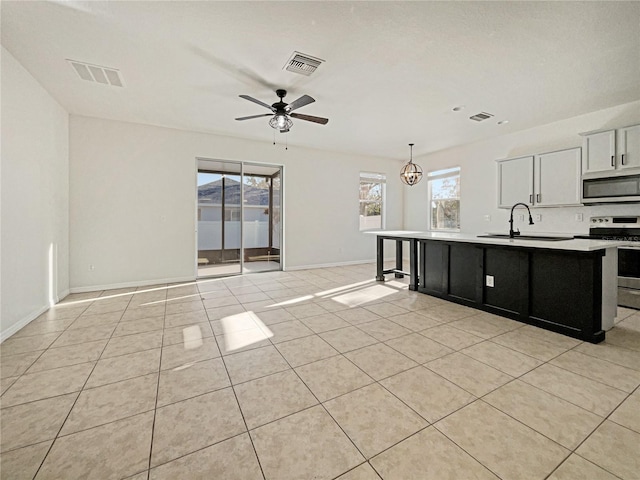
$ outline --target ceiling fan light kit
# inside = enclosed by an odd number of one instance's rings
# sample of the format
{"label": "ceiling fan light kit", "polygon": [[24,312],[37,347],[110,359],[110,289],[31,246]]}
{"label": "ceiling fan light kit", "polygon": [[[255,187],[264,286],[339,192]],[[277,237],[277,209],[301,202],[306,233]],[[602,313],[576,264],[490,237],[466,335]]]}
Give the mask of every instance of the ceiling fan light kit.
{"label": "ceiling fan light kit", "polygon": [[412,148],[414,144],[410,142],[410,159],[408,163],[401,169],[400,175],[401,181],[407,185],[412,186],[416,184],[421,180],[423,175],[422,168],[418,165],[413,163],[412,158]]}
{"label": "ceiling fan light kit", "polygon": [[275,94],[279,97],[279,101],[271,105],[265,103],[247,95],[240,95],[240,97],[262,106],[271,110],[272,114],[262,114],[236,118],[239,121],[263,117],[272,117],[269,121],[269,125],[280,132],[285,133],[289,131],[293,124],[292,118],[294,118],[324,125],[328,123],[328,119],[314,116],[295,113],[292,111],[314,102],[316,100],[306,94],[289,104],[285,103],[283,99],[287,94],[286,90],[278,89]]}
{"label": "ceiling fan light kit", "polygon": [[292,120],[285,115],[274,115],[269,121],[269,125],[273,128],[280,131],[281,133],[288,132],[293,124]]}

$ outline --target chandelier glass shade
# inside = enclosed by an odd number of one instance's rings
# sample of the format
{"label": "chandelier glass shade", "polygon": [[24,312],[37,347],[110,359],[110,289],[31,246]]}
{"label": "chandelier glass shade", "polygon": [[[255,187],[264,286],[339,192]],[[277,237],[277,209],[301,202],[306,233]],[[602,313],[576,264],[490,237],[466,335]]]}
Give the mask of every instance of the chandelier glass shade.
{"label": "chandelier glass shade", "polygon": [[411,150],[411,154],[409,162],[401,169],[400,175],[401,181],[407,185],[412,186],[416,184],[421,180],[423,175],[422,168],[418,165],[413,163],[412,158],[412,148],[414,144],[409,144]]}
{"label": "chandelier glass shade", "polygon": [[277,114],[272,117],[269,121],[269,125],[273,128],[280,131],[288,131],[293,124],[292,120],[288,116],[281,114]]}

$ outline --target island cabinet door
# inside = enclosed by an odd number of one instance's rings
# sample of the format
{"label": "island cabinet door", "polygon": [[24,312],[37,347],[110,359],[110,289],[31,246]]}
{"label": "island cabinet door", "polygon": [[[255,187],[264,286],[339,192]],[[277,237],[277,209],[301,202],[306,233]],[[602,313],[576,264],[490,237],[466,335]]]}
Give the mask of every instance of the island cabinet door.
{"label": "island cabinet door", "polygon": [[476,303],[480,303],[482,299],[482,289],[478,288],[482,281],[482,260],[483,248],[477,245],[463,244],[449,244],[448,281],[448,294],[459,299],[465,300]]}
{"label": "island cabinet door", "polygon": [[421,241],[420,244],[419,291],[448,298],[454,301],[461,300],[464,304],[480,303],[482,299],[482,289],[480,288],[482,277],[482,268],[483,248],[476,245],[457,243],[450,244],[437,241]]}
{"label": "island cabinet door", "polygon": [[512,314],[528,316],[528,289],[529,255],[527,251],[505,248],[486,248],[484,262],[484,277],[482,281],[484,292],[484,304]]}
{"label": "island cabinet door", "polygon": [[592,255],[570,255],[545,251],[531,252],[529,294],[530,319],[541,324],[561,326],[576,333],[580,338],[589,339],[601,329],[601,307],[602,303],[601,292],[601,261],[596,252]]}
{"label": "island cabinet door", "polygon": [[426,293],[447,294],[447,279],[448,245],[442,242],[432,241],[421,241],[419,249],[419,291]]}

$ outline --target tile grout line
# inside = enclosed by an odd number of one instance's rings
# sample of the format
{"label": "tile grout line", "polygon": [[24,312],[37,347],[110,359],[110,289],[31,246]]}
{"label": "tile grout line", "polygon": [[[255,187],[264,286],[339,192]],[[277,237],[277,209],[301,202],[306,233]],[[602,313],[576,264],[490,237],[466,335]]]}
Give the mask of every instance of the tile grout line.
{"label": "tile grout line", "polygon": [[[481,401],[490,407],[495,409],[534,432],[539,434],[561,447],[567,449],[545,435],[505,412],[483,400],[483,398],[503,387],[508,384],[511,383],[530,372],[528,371],[517,377],[514,377],[505,383],[479,397],[477,397],[471,402],[461,407],[457,410],[443,417],[432,424],[433,427],[441,434],[481,465],[499,478],[501,478],[499,475],[478,459],[438,428],[436,424],[460,410],[476,402]],[[562,460],[554,470],[566,460],[571,454],[570,452],[569,455]],[[476,396],[462,387],[452,382],[455,385],[471,394],[475,397]],[[544,362],[533,370],[545,364],[547,362]],[[482,343],[485,341],[489,341],[491,339],[485,339]],[[461,351],[457,351],[458,353],[462,353]],[[490,367],[492,365],[485,364]],[[466,355],[469,358],[473,358]]]}
{"label": "tile grout line", "polygon": [[[247,423],[239,401],[233,384],[231,384],[230,387],[234,395],[235,401],[245,426],[245,431],[237,436],[246,434],[250,440],[253,451],[262,475],[263,479],[266,479],[261,461],[257,451]],[[227,376],[230,378],[226,364],[222,358],[223,364],[227,372]],[[230,439],[228,438],[221,441],[221,442]]]}
{"label": "tile grout line", "polygon": [[[494,408],[500,412],[531,430],[543,436],[554,443],[558,445],[562,448],[569,451],[569,454],[544,478],[547,478],[565,462],[573,454],[579,455],[575,451],[593,435],[593,434],[624,401],[632,395],[630,394],[613,410],[605,417],[600,417],[600,415],[594,414],[603,419],[573,450],[568,448],[554,440],[506,412],[485,401],[484,398],[490,394],[508,384],[518,380],[529,372],[525,372],[525,373],[508,381],[508,382],[496,388],[466,405],[460,408],[463,408],[477,401],[482,401],[490,407]],[[447,415],[433,424],[434,427],[451,441],[473,458],[487,468],[484,464],[478,460],[438,428],[436,425],[434,425],[450,415]],[[532,387],[542,391],[564,401],[584,410],[589,411],[552,393],[548,392],[526,382],[524,382]],[[551,358],[549,361],[543,363],[535,368],[538,368],[552,360]],[[600,468],[604,469],[604,467],[597,465]]]}
{"label": "tile grout line", "polygon": [[[509,383],[513,382],[514,380],[518,379],[523,376],[530,372],[530,371],[534,370],[539,367],[545,364],[545,363],[549,363],[552,360],[565,353],[567,353],[565,352],[571,349],[559,353],[555,356],[546,361],[544,361],[534,357],[530,357],[530,356],[521,352],[516,351],[518,350],[513,350],[514,352],[525,355],[526,356],[539,361],[543,362],[539,365],[530,370],[528,370],[520,375],[516,377],[514,377],[512,375],[508,375],[513,377],[513,378],[511,379],[506,383],[497,387],[489,392],[480,397],[477,397],[470,392],[467,393],[470,393],[475,398],[473,401],[463,406],[456,410],[457,411],[467,406],[476,401],[481,399],[487,395]],[[508,414],[509,413],[504,412],[498,408],[493,406],[493,405],[488,404],[491,406],[494,408],[495,408],[502,413],[508,416],[514,420],[521,424],[527,428],[543,436],[554,443],[556,444],[558,443],[554,440],[553,440],[540,432],[539,432],[528,425],[524,424],[524,423]],[[360,389],[365,387],[361,387],[359,388],[338,396],[331,399],[332,400],[339,397]],[[485,339],[478,343],[483,343],[489,341],[491,341],[491,338],[496,338],[494,337],[496,336]],[[387,450],[391,448],[401,442],[405,440],[406,440],[406,438],[402,440],[391,446],[384,450]],[[459,350],[455,350],[451,353],[457,352],[461,353],[466,356],[469,356],[460,351],[463,350],[463,349]],[[510,330],[506,332],[496,335],[497,336],[503,335],[505,333],[509,333],[509,332],[517,330],[518,329],[513,329],[515,330]],[[390,393],[404,404],[404,402],[396,396],[393,392],[388,392]],[[456,412],[451,412],[451,413],[440,419],[437,420],[439,421]],[[512,350],[508,347],[503,345],[497,344],[498,346]],[[435,421],[434,424],[429,423],[428,420],[426,421],[430,424],[424,428],[428,428],[428,426],[435,426]],[[381,383],[379,382],[385,379],[383,379],[379,380],[374,380],[374,383]],[[472,456],[470,455],[475,460],[479,463],[484,466],[484,465]],[[382,343],[386,345],[386,343],[382,341],[378,341],[377,343]],[[563,448],[568,450],[570,449],[568,449],[562,445],[558,444],[559,445]],[[408,409],[409,408],[417,414],[412,408],[407,405]],[[402,353],[403,352],[397,352],[400,354],[404,356],[407,356]],[[490,366],[492,365],[484,364],[492,368],[496,368],[492,366]],[[398,372],[398,373],[391,375],[392,376],[396,375],[403,372]],[[458,385],[454,383],[453,384],[460,388],[463,388]],[[440,376],[437,372],[433,372],[434,371],[430,370],[437,375]],[[384,386],[385,385],[379,384],[384,388],[388,391]],[[418,365],[424,367],[424,364],[420,364]],[[395,337],[395,338],[399,338],[406,335],[403,335],[399,337]],[[484,363],[484,362],[474,359],[475,360],[481,362],[479,363]],[[556,397],[561,399],[562,400],[567,401],[559,397],[556,396]],[[351,325],[354,326],[358,329],[357,325]],[[448,381],[451,382],[451,380],[444,378]],[[325,360],[323,359],[319,360],[317,361],[320,361]],[[421,418],[425,418],[423,417],[418,414]],[[537,387],[533,386],[534,388],[538,389]],[[350,360],[346,356],[347,360]],[[413,368],[417,368],[417,366],[415,367],[411,367]],[[590,435],[586,437],[588,438],[591,434],[588,434]],[[420,333],[418,332],[412,332],[415,333]],[[319,335],[318,336],[320,335],[316,333],[315,335]],[[370,384],[366,386],[373,385],[371,384]],[[420,431],[424,430],[425,429],[421,429]],[[344,356],[342,353],[340,354],[343,356]],[[407,370],[403,370],[404,373],[404,371],[408,371]],[[550,393],[548,392],[544,391],[546,392],[544,393]],[[583,408],[578,406],[577,406],[579,408]],[[312,363],[316,363],[314,362],[309,362]],[[363,347],[361,348],[365,348],[367,347]],[[390,377],[386,377],[384,378],[388,378]],[[469,357],[472,358],[473,360],[473,357]],[[613,413],[612,411],[610,414]],[[359,329],[359,330],[363,331],[360,329]],[[463,390],[467,391],[464,389],[463,389]],[[366,333],[368,332],[363,332]],[[442,357],[437,357],[440,358]],[[383,316],[382,318],[384,318]],[[376,321],[375,319],[374,321]],[[453,321],[455,321],[454,319]],[[366,323],[365,321],[364,323]],[[303,338],[305,338],[304,336]],[[393,348],[392,346],[391,348]],[[449,346],[448,348],[450,348]],[[427,361],[426,363],[428,363]],[[411,369],[407,369],[409,370]],[[502,373],[504,373],[503,371]],[[571,403],[570,401],[569,403]],[[439,429],[438,431],[440,431]],[[417,431],[416,433],[418,433]],[[409,438],[408,436],[407,438]],[[381,451],[380,453],[382,453]],[[378,453],[377,455],[379,455]],[[375,340],[375,337],[374,338]],[[357,368],[357,365],[356,366]],[[294,370],[295,372],[295,369]],[[322,402],[321,403],[322,405]],[[335,419],[334,420],[335,422]],[[597,430],[597,427],[596,428]],[[595,432],[595,429],[594,430]],[[467,453],[468,455],[468,452]],[[566,458],[565,459],[566,461]],[[564,463],[564,460],[563,461]],[[485,467],[486,469],[486,466]]]}
{"label": "tile grout line", "polygon": [[[220,358],[225,369],[226,374],[232,391],[233,392],[235,401],[245,426],[246,432],[237,435],[242,435],[246,433],[251,443],[252,449],[259,467],[263,480],[266,479],[262,464],[261,462],[252,437],[249,430],[247,423],[235,390],[234,385],[231,379],[226,362],[219,344],[214,332],[213,337],[216,344],[220,353]],[[223,441],[229,440],[227,439],[221,440]],[[207,315],[208,318],[208,312]]]}
{"label": "tile grout line", "polygon": [[[501,385],[480,397],[477,397],[470,392],[456,384],[455,382],[451,382],[449,379],[442,377],[443,378],[472,395],[472,396],[476,398],[471,402],[463,406],[456,410],[457,411],[452,412],[433,423],[429,423],[427,419],[427,421],[429,424],[425,429],[428,428],[429,426],[433,426],[437,429],[436,425],[434,424],[458,411],[479,400],[481,400],[486,396],[504,386],[505,385],[514,381],[525,375],[531,371],[536,369],[545,364],[550,362],[552,360],[572,349],[576,347],[575,346],[571,348],[566,350],[567,351],[562,352],[557,355],[546,361],[541,361],[543,362],[541,364],[534,368],[516,377],[514,377],[512,375],[507,374],[507,375],[512,376],[513,378],[504,384]],[[502,413],[508,416],[514,420],[521,424],[527,428],[543,436],[554,443],[567,450],[570,450],[563,446],[559,444],[554,440],[541,433],[517,419],[508,414],[509,413],[504,412],[498,408],[490,404],[487,404],[491,407],[495,408]],[[523,327],[519,327],[519,328],[498,334],[492,337],[484,339],[483,340],[482,342],[478,342],[478,344],[486,342],[491,340],[491,339],[509,332],[517,330]],[[468,452],[461,447],[451,439],[449,439],[471,457],[486,468],[489,469],[483,463],[479,461]],[[588,439],[606,419],[605,417],[602,422],[584,439],[582,443]],[[460,351],[463,350],[463,349],[459,350],[453,350],[455,351],[450,353],[450,354],[455,353],[461,353],[467,357],[469,356],[463,353],[465,352]],[[385,451],[391,448],[401,442],[405,440],[406,440],[406,438],[402,440],[382,451]],[[555,468],[557,469],[559,465],[561,465],[571,454],[575,452],[575,450],[572,452],[570,451],[569,456],[565,457],[565,459]],[[560,398],[561,400],[568,401],[562,398],[552,394],[554,396],[556,396],[556,398]],[[496,368],[490,365],[486,364],[484,364],[494,369]],[[475,359],[474,360],[478,361],[483,364],[485,363],[476,359]],[[515,350],[512,350],[518,353],[522,354],[522,352],[519,352]],[[534,358],[536,357],[530,357],[540,361],[542,360],[539,359]],[[385,379],[381,379],[381,380],[375,382],[377,383],[381,383],[379,382]],[[433,371],[429,369],[431,371],[436,374],[440,376],[437,372],[433,372]],[[388,391],[384,386],[385,385],[379,384],[384,388]],[[453,321],[445,323],[445,324],[450,323],[457,320],[453,320]],[[397,338],[402,338],[400,337],[405,336],[407,335],[403,335],[399,337],[394,337]],[[396,375],[403,372],[398,373],[390,376],[390,377]],[[444,435],[445,434],[438,429],[438,431]],[[420,366],[424,367],[425,365],[424,364],[420,364]],[[610,411],[609,417],[613,412],[615,409],[611,412]],[[410,436],[412,436],[420,432],[415,432],[415,433]],[[497,344],[505,348],[510,348],[504,346]],[[403,404],[404,402],[396,396]],[[390,393],[395,396],[396,395],[392,393],[394,392],[388,392]],[[378,342],[380,343],[387,344],[384,342]],[[425,417],[419,416],[423,419]],[[403,353],[401,352],[397,352],[401,354]],[[473,356],[468,358],[472,358],[473,360]],[[376,455],[378,455],[383,452],[381,452]],[[407,371],[406,369],[402,372]],[[534,386],[533,386],[531,387],[538,388]],[[544,391],[546,392],[544,393],[550,393],[548,392]],[[578,406],[577,406],[579,408],[583,408]],[[421,431],[424,430],[424,429],[419,430]],[[416,333],[420,333],[418,332],[413,332]],[[437,357],[440,358],[444,358],[442,357]],[[527,356],[529,355],[523,354]],[[412,368],[416,368],[418,367],[414,367]],[[504,373],[506,372],[502,372],[500,373]],[[413,411],[416,413],[418,412]],[[625,401],[627,397],[626,396]],[[469,317],[464,317],[467,318]],[[366,333],[368,332],[363,332]],[[367,347],[362,347],[365,348]],[[446,356],[448,355],[443,355]],[[430,362],[425,362],[428,363]],[[360,387],[363,388],[365,387]],[[350,393],[352,392],[347,392]],[[629,396],[631,395],[630,393]],[[572,402],[567,402],[570,403]],[[578,448],[577,446],[576,449]],[[409,406],[407,405],[410,408]]]}
{"label": "tile grout line", "polygon": [[[342,432],[345,436],[351,443],[358,453],[367,461],[367,458],[354,441],[347,433],[344,429],[331,414],[328,410],[324,404],[307,384],[300,376],[296,370],[289,363],[285,357],[280,354],[284,360],[286,362],[297,377],[307,389],[314,397],[318,403],[318,404],[308,408],[312,408],[318,405],[322,407],[325,412],[329,416]],[[343,475],[345,472],[342,472]]]}
{"label": "tile grout line", "polygon": [[[598,428],[607,420],[609,419],[609,418],[620,406],[623,403],[631,396],[633,392],[628,394],[627,395],[624,400],[622,400],[618,406],[611,411],[607,416],[590,434],[584,439],[582,443],[584,443],[593,433]],[[545,363],[549,363],[554,359],[570,350],[572,350],[578,346],[580,345],[580,344],[566,350],[563,352],[557,355],[551,359],[544,361],[543,362],[540,366],[544,365]],[[511,380],[499,387],[496,388],[500,388],[505,385],[512,382],[516,379],[520,379],[520,378],[536,368],[538,368],[539,367],[535,367],[535,368],[530,370]],[[506,413],[501,411],[499,408],[495,407],[493,408],[495,408],[511,418],[512,418],[520,423],[521,423],[530,429],[531,429],[539,433],[541,433],[531,427],[528,426],[522,422],[519,422],[518,420]],[[495,335],[494,337],[487,338],[483,338],[481,342],[478,343],[483,343],[487,341],[491,341],[494,338],[498,336],[500,336],[506,333],[509,333],[509,331],[503,333]],[[313,333],[311,333],[307,336],[299,337],[300,338],[305,338],[315,335],[319,337],[323,340],[319,333],[313,331]],[[500,346],[514,351],[515,352],[529,356],[527,355],[529,354],[524,354],[523,352],[519,352],[518,350],[513,349],[510,347],[498,344]],[[50,346],[43,350],[41,354],[38,358],[40,358],[41,355],[50,349],[60,348],[64,348],[64,346],[62,347],[52,347]],[[76,397],[76,401],[74,403],[74,407],[80,395],[85,389],[84,385],[79,393],[78,391],[78,397]],[[305,325],[304,318],[310,318],[308,317],[304,317],[301,319],[296,317],[295,321],[296,320]],[[275,346],[277,351],[279,352],[281,356],[282,356],[277,347],[278,344],[277,344],[270,340],[270,345]],[[406,335],[410,335],[411,333],[415,333],[422,334],[419,332],[412,331],[408,333],[399,337],[394,337],[394,339],[396,338],[400,338]],[[492,392],[490,392],[480,397],[479,397],[474,400],[471,403],[475,402],[476,400],[483,399],[483,397],[490,394]],[[355,327],[359,330],[369,335],[367,332],[365,332],[356,325],[350,324],[348,325],[351,326]],[[294,367],[293,369],[285,357],[284,361],[285,360],[289,366],[289,368],[293,370],[297,375],[297,373]],[[224,358],[225,356],[221,354],[220,353],[220,357],[224,364],[226,369],[225,359]],[[159,387],[159,381],[161,369],[159,367],[158,376],[158,384],[157,391]],[[388,345],[387,346],[393,349],[399,353],[400,354],[406,357],[402,352],[396,350],[392,347]],[[381,315],[380,319],[384,319],[394,322],[388,317],[382,317]],[[448,323],[454,322],[457,320],[452,320],[452,321],[437,325],[438,326],[442,325],[446,325]],[[396,396],[392,392],[388,392],[390,393],[396,398],[402,402],[403,404],[404,402]],[[339,355],[341,355],[348,359],[346,360],[352,361],[346,357],[343,352],[339,352]],[[156,408],[157,410],[157,405],[158,399],[157,394],[158,396],[158,390],[156,393]],[[304,382],[298,375],[298,377],[307,388],[309,387]],[[374,380],[374,383],[381,383],[379,382],[385,379],[383,379],[379,380]],[[375,343],[381,343],[386,345],[385,341],[378,341]],[[390,376],[396,375],[405,371],[408,371],[406,370],[402,370],[402,372],[399,372],[392,375]],[[65,331],[69,329],[69,327],[68,327],[59,334],[61,335]],[[216,342],[218,341],[214,333],[213,337]],[[334,329],[334,330],[338,330],[340,328],[348,328],[348,326],[344,326],[346,327],[339,327],[338,329]],[[462,353],[461,350],[464,350],[462,349],[458,350],[454,350],[454,351]],[[628,350],[624,347],[620,347],[616,346],[617,348],[621,348],[625,350]],[[561,400],[568,401],[561,398],[563,397],[558,397],[556,395],[552,394],[550,394],[557,397],[563,399]],[[538,389],[539,391],[540,389],[534,385],[532,385],[532,387]],[[272,374],[274,373],[267,375],[259,378],[263,378],[270,375],[274,375]],[[623,425],[620,426],[627,429],[629,429],[629,428]],[[238,404],[239,406],[239,403],[236,394],[236,401]],[[479,360],[475,359],[473,359],[475,360],[480,362],[481,363],[485,363]],[[305,365],[306,365],[310,363],[315,363],[315,361],[313,362],[309,362],[306,364],[302,364]],[[206,315],[207,313],[207,319],[208,317],[208,313],[206,309],[205,310]],[[21,377],[24,373],[20,375],[19,375],[17,379],[16,380]],[[352,390],[354,391],[365,387],[359,387],[358,389]],[[244,414],[243,414],[241,409],[240,409],[242,415],[244,420]],[[536,340],[543,342],[544,341],[536,338]],[[424,367],[426,365],[418,363],[420,364],[419,365]],[[602,384],[610,387],[611,388],[617,388],[615,387],[611,387],[608,385],[604,384]],[[108,339],[107,340],[107,344],[108,344],[111,337]],[[435,343],[440,343],[435,340],[431,339],[430,340],[437,342]],[[611,364],[618,365],[618,364],[614,362],[610,362],[613,363]],[[488,364],[485,364],[493,368],[496,368]],[[563,460],[558,466],[562,464],[565,461]],[[164,332],[165,328],[163,328],[163,338],[164,336]],[[404,328],[407,328],[402,325],[398,324],[399,325]],[[162,345],[161,344],[161,348],[163,348],[166,346]],[[620,365],[626,368],[630,368],[623,365]],[[344,394],[342,395],[345,395],[352,392],[348,392]],[[77,319],[69,325],[71,326]],[[577,374],[575,375],[583,376],[585,375]],[[248,380],[247,382],[248,382],[256,379],[250,379],[252,380]],[[324,406],[321,401],[319,404]],[[330,314],[334,314],[334,312],[329,312]],[[325,359],[319,359],[321,360],[317,360],[317,361],[321,361]],[[382,387],[386,389],[382,384],[380,384]],[[58,438],[59,434],[58,432],[58,435],[54,441]],[[165,319],[166,322],[166,313],[164,317]],[[300,365],[295,368],[301,367],[302,365]],[[48,451],[47,454],[46,453],[45,458],[49,453]],[[468,356],[464,352],[463,355]],[[556,368],[560,368],[564,370],[562,367],[558,367]],[[446,379],[444,379],[450,382],[451,382],[450,380]],[[433,424],[429,424],[426,428]],[[437,372],[433,372],[437,375],[438,375]],[[596,380],[593,380],[599,383],[601,383]],[[549,394],[550,393],[545,391],[545,393]],[[294,412],[292,415],[299,412]],[[66,418],[64,423],[63,421],[63,426],[66,421]],[[245,427],[247,427],[246,423],[246,420],[245,423]],[[291,341],[295,340],[297,339],[291,339]],[[87,382],[85,380],[85,387]],[[231,385],[233,389],[234,386],[235,385]],[[407,406],[407,407],[413,410],[412,408]],[[361,322],[364,323],[370,323],[368,322]],[[90,343],[88,342],[81,342],[84,343]],[[575,373],[573,372],[572,372],[569,370],[570,373]],[[445,346],[449,348],[451,348],[446,345]],[[366,348],[366,346],[364,347],[360,347],[362,348]],[[227,376],[228,374],[228,368],[227,370]],[[452,382],[453,384],[457,386],[456,384]],[[235,394],[235,388],[234,390],[234,396]],[[276,421],[280,419],[277,419],[273,421]],[[249,432],[248,428],[247,428],[247,432]],[[131,298],[129,301],[130,304],[131,300]],[[390,339],[386,341],[393,340],[391,339]],[[282,343],[284,342],[279,342],[279,344]],[[416,367],[410,367],[413,368],[418,368]],[[89,375],[90,378],[91,374],[91,372]],[[580,445],[575,449],[579,448]],[[112,338],[113,336],[113,331],[112,333]],[[73,344],[71,346],[75,345],[77,344]],[[593,355],[585,354],[591,356]],[[590,378],[588,377],[584,376],[586,377],[584,378]],[[582,408],[582,407],[577,406],[577,407]],[[155,417],[154,419],[154,424],[155,422]],[[153,437],[153,432],[152,434],[152,439]],[[254,448],[254,453],[255,451],[255,446]],[[87,328],[91,328],[89,327],[84,327]],[[72,408],[71,410],[73,410],[73,405]],[[365,462],[364,463],[369,463],[367,462],[369,461]],[[278,301],[276,300],[274,299],[274,301]],[[377,320],[373,320],[371,321],[375,321]],[[593,358],[597,358],[599,357],[595,357]],[[37,361],[37,359],[33,362]],[[203,361],[205,360],[201,360],[199,361]],[[95,366],[94,364],[94,368],[95,370]],[[358,369],[357,365],[355,365]],[[495,389],[491,391],[495,391]],[[540,434],[542,435],[544,436],[544,434]],[[571,453],[575,453],[575,451]],[[516,328],[514,331],[517,330]],[[29,367],[30,368],[29,366],[27,369],[27,371]],[[464,405],[463,407],[460,408],[464,408]],[[548,437],[545,436],[547,439]],[[203,297],[200,298],[203,299]],[[312,394],[314,393],[312,392],[311,392]],[[634,430],[630,429],[631,430],[633,431]],[[363,463],[362,464],[359,465],[363,465]],[[89,308],[88,306],[87,309]],[[435,325],[434,328],[436,327]],[[453,327],[456,328],[458,327]],[[333,330],[328,330],[331,331]],[[60,336],[56,337],[57,338]],[[551,342],[546,342],[549,343]],[[104,353],[104,348],[103,351]],[[354,349],[357,350],[359,349]],[[349,352],[344,352],[347,353]],[[582,353],[584,352],[579,352]],[[122,354],[125,355],[127,354]],[[112,358],[114,357],[109,357]],[[474,357],[469,357],[472,358]],[[536,357],[531,357],[534,358]],[[63,367],[58,367],[61,368]],[[93,368],[92,371],[93,373]],[[387,378],[389,377],[384,377]],[[113,382],[116,383],[118,382]],[[67,394],[62,394],[65,395]],[[317,396],[316,399],[317,401]],[[336,398],[338,397],[333,397]],[[26,402],[29,403],[31,402]],[[311,408],[313,407],[308,407]],[[334,421],[335,423],[335,418]],[[272,422],[267,422],[270,423]],[[345,434],[346,436],[346,431]],[[349,439],[348,435],[347,436]],[[400,440],[403,441],[405,440]],[[49,451],[51,448],[50,446],[50,448]],[[257,452],[256,455],[257,457]],[[353,467],[356,468],[358,467]],[[558,468],[557,466],[556,469]]]}
{"label": "tile grout line", "polygon": [[[636,387],[633,392],[629,393],[610,413],[603,417],[601,422],[574,448],[568,458],[574,454],[595,465],[600,468],[617,477],[620,478],[619,476],[610,471],[606,468],[604,466],[598,465],[588,459],[577,453],[577,450],[604,424],[608,421],[614,423],[619,426],[628,430],[635,432],[634,430],[627,427],[623,425],[620,425],[613,421],[609,419],[621,405],[625,402],[632,396],[634,392],[639,390],[640,387]],[[557,470],[564,461],[553,470]]]}
{"label": "tile grout line", "polygon": [[372,469],[378,478],[378,479],[382,480],[382,478],[380,475],[370,463],[369,460],[365,460],[365,461],[346,471],[332,478],[331,480],[337,480],[344,475],[345,475],[354,471],[364,465],[369,465]]}
{"label": "tile grout line", "polygon": [[[61,424],[59,429],[52,442],[39,465],[33,477],[34,480],[39,473],[47,459],[56,442],[60,438],[60,433],[64,427],[65,424],[68,420],[78,400],[91,376],[95,370],[98,363],[100,357],[98,357],[93,366],[93,367],[84,382],[75,399],[64,420]],[[108,340],[102,351],[103,353],[108,344]],[[128,305],[132,299],[130,297],[129,301]],[[123,316],[126,308],[122,312]]]}
{"label": "tile grout line", "polygon": [[[149,453],[148,457],[147,480],[151,477],[151,468],[155,430],[158,406],[159,388],[162,370],[162,363],[164,336],[164,330],[165,332],[164,324],[166,320],[166,301],[165,303],[165,313],[163,317],[163,325],[161,342],[160,351],[160,356],[158,364],[157,381],[156,390],[155,403],[153,411],[153,418],[150,437]],[[168,295],[168,292],[165,292],[165,295]]]}

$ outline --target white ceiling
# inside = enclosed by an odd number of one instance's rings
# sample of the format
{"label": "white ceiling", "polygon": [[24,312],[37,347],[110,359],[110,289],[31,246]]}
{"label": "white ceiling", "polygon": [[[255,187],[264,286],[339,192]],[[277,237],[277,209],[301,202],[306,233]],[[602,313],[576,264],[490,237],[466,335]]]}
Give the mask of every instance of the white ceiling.
{"label": "white ceiling", "polygon": [[[233,118],[269,112],[237,96],[244,93],[270,104],[276,102],[275,88],[287,88],[289,102],[306,93],[317,100],[297,112],[330,118],[326,126],[296,120],[288,136],[288,144],[401,159],[408,157],[408,143],[415,143],[414,156],[640,99],[640,2],[316,2],[64,1],[2,1],[2,43],[70,113],[262,140],[267,146],[274,138],[266,117],[237,123]],[[125,82],[125,89],[81,81],[66,58],[119,69]],[[282,69],[294,50],[327,60],[310,78]],[[468,117],[483,110],[496,116],[482,123],[471,122]],[[451,112],[458,104],[467,106],[462,112]],[[508,125],[497,125],[497,120],[509,119]]]}

